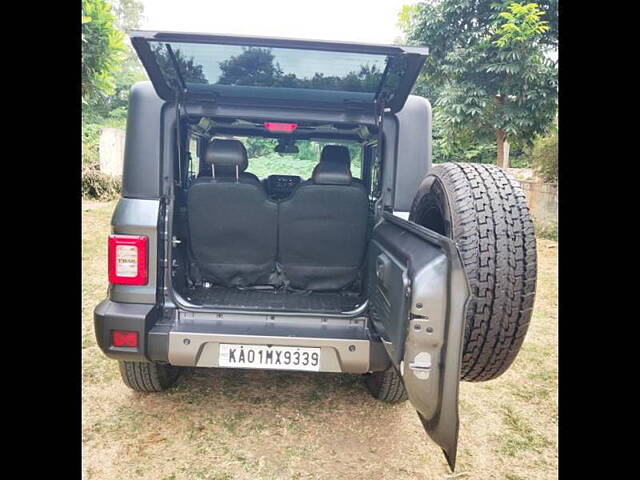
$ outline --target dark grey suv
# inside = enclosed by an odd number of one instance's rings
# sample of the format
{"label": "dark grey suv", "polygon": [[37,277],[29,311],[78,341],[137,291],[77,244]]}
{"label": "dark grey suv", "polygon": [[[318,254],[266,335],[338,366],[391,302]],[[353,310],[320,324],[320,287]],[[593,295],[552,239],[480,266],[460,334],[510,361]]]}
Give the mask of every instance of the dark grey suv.
{"label": "dark grey suv", "polygon": [[[152,82],[137,83],[131,91],[126,141],[122,196],[114,213],[109,241],[109,296],[95,308],[95,331],[101,350],[119,363],[124,382],[136,391],[157,392],[173,386],[184,367],[276,369],[361,374],[371,394],[383,402],[411,401],[431,439],[442,447],[452,469],[456,463],[459,380],[480,381],[497,377],[513,363],[527,330],[535,292],[536,256],[533,228],[522,189],[506,172],[489,165],[447,163],[431,166],[431,106],[425,98],[409,95],[428,53],[424,48],[267,38],[136,31],[130,38]],[[275,154],[295,156],[301,146],[316,145],[318,156],[307,177],[272,170],[258,177],[250,148],[259,139],[270,141]]]}

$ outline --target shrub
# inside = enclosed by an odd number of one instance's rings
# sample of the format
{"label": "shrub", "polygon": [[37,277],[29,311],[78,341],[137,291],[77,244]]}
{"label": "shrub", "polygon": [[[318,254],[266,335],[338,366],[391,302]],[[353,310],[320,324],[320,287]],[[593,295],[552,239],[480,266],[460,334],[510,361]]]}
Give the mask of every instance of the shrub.
{"label": "shrub", "polygon": [[557,182],[558,178],[558,132],[556,130],[548,136],[536,139],[531,152],[532,165],[535,171],[543,178],[545,182]]}
{"label": "shrub", "polygon": [[82,168],[82,194],[83,198],[88,198],[96,200],[108,201],[116,198],[120,195],[122,183],[121,177],[113,177],[100,171],[98,165],[94,164],[84,164]]}
{"label": "shrub", "polygon": [[558,241],[558,222],[543,223],[545,224],[535,222],[534,225],[537,237],[546,239],[551,240]]}
{"label": "shrub", "polygon": [[82,133],[82,155],[83,163],[88,164],[97,164],[99,161],[99,139],[102,126],[98,124],[83,124]]}

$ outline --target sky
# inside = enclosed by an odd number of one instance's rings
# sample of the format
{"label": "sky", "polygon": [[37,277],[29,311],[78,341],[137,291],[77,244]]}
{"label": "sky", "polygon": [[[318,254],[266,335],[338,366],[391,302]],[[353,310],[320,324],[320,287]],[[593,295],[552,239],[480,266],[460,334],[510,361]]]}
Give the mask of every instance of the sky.
{"label": "sky", "polygon": [[416,3],[416,0],[300,0],[296,1],[272,0],[144,0],[144,17],[140,29],[266,36],[390,44],[403,35],[396,26],[397,17],[402,5]]}

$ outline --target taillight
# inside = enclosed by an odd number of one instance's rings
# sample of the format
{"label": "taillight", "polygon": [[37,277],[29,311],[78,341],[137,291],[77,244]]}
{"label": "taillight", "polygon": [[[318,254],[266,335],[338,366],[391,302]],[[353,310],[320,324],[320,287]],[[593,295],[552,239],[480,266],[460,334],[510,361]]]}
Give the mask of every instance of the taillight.
{"label": "taillight", "polygon": [[138,347],[138,333],[135,331],[114,330],[112,333],[112,345],[116,347]]}
{"label": "taillight", "polygon": [[108,243],[108,267],[109,283],[114,284],[137,285],[143,285],[147,284],[147,250],[148,240],[146,236],[128,235],[110,235]]}

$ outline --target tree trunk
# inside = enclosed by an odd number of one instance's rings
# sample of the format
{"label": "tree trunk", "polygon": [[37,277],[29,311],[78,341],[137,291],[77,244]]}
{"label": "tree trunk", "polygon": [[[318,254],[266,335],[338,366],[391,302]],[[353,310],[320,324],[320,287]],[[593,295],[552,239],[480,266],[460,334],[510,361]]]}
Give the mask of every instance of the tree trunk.
{"label": "tree trunk", "polygon": [[504,168],[504,149],[505,133],[503,129],[499,128],[496,133],[497,157],[497,166],[503,168]]}
{"label": "tree trunk", "polygon": [[510,146],[509,142],[505,140],[504,143],[504,151],[503,168],[510,168]]}

